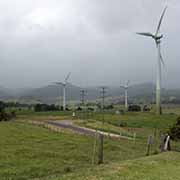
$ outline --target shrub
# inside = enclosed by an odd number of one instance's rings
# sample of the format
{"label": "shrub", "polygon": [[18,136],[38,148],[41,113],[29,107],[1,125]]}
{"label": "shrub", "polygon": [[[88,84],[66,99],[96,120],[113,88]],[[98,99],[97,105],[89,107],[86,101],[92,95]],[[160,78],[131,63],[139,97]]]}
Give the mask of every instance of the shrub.
{"label": "shrub", "polygon": [[124,110],[120,110],[120,114],[123,115],[125,114]]}
{"label": "shrub", "polygon": [[180,116],[179,118],[178,116],[177,121],[170,129],[169,132],[171,139],[176,140],[180,140]]}
{"label": "shrub", "polygon": [[143,110],[145,112],[149,112],[150,110],[150,108],[146,105],[144,105]]}
{"label": "shrub", "polygon": [[5,112],[6,104],[4,102],[0,101],[0,121],[7,121],[12,119],[16,117],[16,115],[14,111],[9,113]]}
{"label": "shrub", "polygon": [[3,109],[0,113],[0,121],[8,121],[16,117],[16,115],[14,111],[10,113],[6,113]]}
{"label": "shrub", "polygon": [[82,111],[82,108],[81,107],[77,107],[76,111]]}
{"label": "shrub", "polygon": [[72,172],[72,171],[71,167],[65,167],[64,170],[65,174],[66,173]]}
{"label": "shrub", "polygon": [[88,111],[94,111],[94,108],[90,107],[88,107]]}
{"label": "shrub", "polygon": [[128,111],[134,112],[138,112],[141,111],[141,107],[137,105],[131,105],[128,107]]}
{"label": "shrub", "polygon": [[4,111],[4,110],[6,106],[4,102],[0,101],[0,112]]}
{"label": "shrub", "polygon": [[58,111],[59,110],[58,106],[53,105],[55,104],[50,105],[46,104],[36,104],[34,108],[35,112],[48,111]]}
{"label": "shrub", "polygon": [[120,122],[119,125],[121,127],[127,127],[127,123],[125,122]]}
{"label": "shrub", "polygon": [[104,106],[104,109],[109,110],[114,108],[113,104],[109,104],[111,105]]}

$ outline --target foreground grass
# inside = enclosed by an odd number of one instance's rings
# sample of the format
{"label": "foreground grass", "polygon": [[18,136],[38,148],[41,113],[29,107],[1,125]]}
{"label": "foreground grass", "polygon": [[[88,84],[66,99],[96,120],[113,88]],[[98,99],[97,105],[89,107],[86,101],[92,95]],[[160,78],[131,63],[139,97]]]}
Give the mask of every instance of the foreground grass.
{"label": "foreground grass", "polygon": [[[0,122],[0,146],[1,144],[0,153],[0,180],[27,180],[37,178],[45,179],[45,177],[56,176],[61,177],[69,172],[73,172],[76,173],[81,171],[85,171],[92,166],[92,157],[93,151],[94,139],[90,137],[86,137],[73,134],[63,133],[55,133],[50,131],[43,128],[21,123],[13,122]],[[114,141],[105,139],[104,146],[104,160],[105,164],[116,162],[120,162],[129,159],[133,159],[144,156],[146,149],[146,145],[142,142],[137,142],[135,145],[134,142],[124,141]]]}
{"label": "foreground grass", "polygon": [[[94,138],[67,133],[55,133],[43,128],[16,122],[0,122],[0,180],[29,180],[33,179],[40,180],[83,179],[105,179],[109,180],[111,179],[134,180],[142,179],[147,180],[161,179],[166,180],[178,180],[180,176],[180,154],[175,152],[167,153],[149,157],[144,157],[146,152],[146,143],[147,135],[152,134],[156,128],[159,130],[165,130],[176,121],[177,115],[171,114],[173,115],[165,114],[159,117],[152,113],[126,113],[123,115],[117,115],[112,112],[107,112],[104,117],[105,121],[105,125],[104,130],[111,131],[117,133],[121,132],[127,134],[130,129],[130,133],[137,132],[137,139],[136,143],[132,141],[113,141],[109,139],[105,139],[104,144],[104,164],[100,166],[96,165],[92,166],[92,158],[94,142]],[[70,119],[71,115],[71,112],[51,112],[41,113],[27,112],[18,114],[18,119],[31,120],[53,120]],[[102,128],[102,114],[99,112],[90,114],[92,120],[84,119],[85,124],[83,125],[97,129]],[[127,123],[127,127],[118,127],[123,122]],[[152,155],[159,145],[157,143],[155,148],[150,151]],[[180,143],[173,143],[173,146],[180,148]]]}
{"label": "foreground grass", "polygon": [[63,178],[51,178],[49,179],[56,180],[74,179],[83,180],[97,180],[101,179],[106,180],[180,180],[180,154],[176,152],[171,152],[167,153],[163,153],[159,155],[152,156],[138,159],[134,160],[127,161],[120,163],[115,163],[108,165],[103,165],[99,167],[89,169],[85,172],[72,173],[64,175]]}

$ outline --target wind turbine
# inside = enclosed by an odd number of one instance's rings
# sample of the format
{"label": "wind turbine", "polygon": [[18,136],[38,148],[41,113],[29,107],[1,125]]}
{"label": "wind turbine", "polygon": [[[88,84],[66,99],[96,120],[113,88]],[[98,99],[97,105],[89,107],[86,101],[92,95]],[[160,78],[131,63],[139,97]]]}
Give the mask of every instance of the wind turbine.
{"label": "wind turbine", "polygon": [[161,65],[165,66],[164,62],[161,52],[161,41],[163,37],[163,34],[160,34],[160,29],[165,12],[166,12],[167,7],[167,5],[164,9],[160,18],[160,20],[158,24],[157,29],[155,33],[156,34],[153,34],[148,32],[144,32],[138,33],[137,34],[144,36],[151,37],[155,42],[157,50],[157,68],[156,91],[156,112],[158,115],[161,114]]}
{"label": "wind turbine", "polygon": [[68,73],[68,74],[65,79],[64,82],[56,82],[57,85],[62,85],[63,89],[63,109],[65,112],[66,108],[66,85],[68,84],[68,80],[71,74],[72,73]]}
{"label": "wind turbine", "polygon": [[125,108],[127,111],[128,107],[128,94],[129,82],[131,81],[128,80],[124,86],[119,86],[125,90]]}

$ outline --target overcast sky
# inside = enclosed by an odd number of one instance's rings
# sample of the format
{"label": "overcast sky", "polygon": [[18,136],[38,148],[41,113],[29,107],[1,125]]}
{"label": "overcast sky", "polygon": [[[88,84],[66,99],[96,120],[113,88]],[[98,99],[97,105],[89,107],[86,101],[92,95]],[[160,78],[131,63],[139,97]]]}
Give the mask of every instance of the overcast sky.
{"label": "overcast sky", "polygon": [[134,33],[140,31],[147,31],[154,32],[163,9],[167,3],[168,8],[163,21],[161,30],[164,35],[162,43],[162,53],[167,67],[163,71],[163,87],[180,87],[179,79],[180,61],[180,40],[179,36],[180,30],[180,26],[178,18],[180,18],[180,1],[178,0],[111,0],[0,0],[0,86],[17,88],[28,87],[37,87],[49,84],[54,81],[62,81],[68,72],[72,73],[70,80],[73,84],[80,86],[103,85],[118,85],[129,79],[133,84],[144,82],[155,82],[157,59],[155,44],[151,39],[138,36]]}

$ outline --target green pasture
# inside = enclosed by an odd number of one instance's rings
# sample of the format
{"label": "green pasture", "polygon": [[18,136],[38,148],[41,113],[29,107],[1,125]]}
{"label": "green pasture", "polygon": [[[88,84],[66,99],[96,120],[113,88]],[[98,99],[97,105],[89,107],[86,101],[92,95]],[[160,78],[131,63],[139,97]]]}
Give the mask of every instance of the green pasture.
{"label": "green pasture", "polygon": [[[166,180],[180,179],[180,154],[176,151],[180,151],[180,142],[172,142],[172,152],[164,153],[159,154],[159,136],[161,132],[166,132],[175,122],[179,111],[175,109],[176,113],[172,113],[174,108],[170,109],[171,113],[167,112],[158,117],[154,112],[126,112],[123,114],[116,114],[114,110],[102,112],[101,111],[93,112],[76,112],[76,117],[72,119],[72,111],[62,112],[37,112],[27,109],[16,110],[17,118],[10,122],[0,122],[0,180],[49,180],[78,179],[82,180],[101,179],[109,180],[111,179],[134,180],[138,179],[147,180],[161,179]],[[37,120],[41,121],[52,120],[73,120],[76,125],[82,126],[95,129],[122,135],[132,137],[136,134],[136,139],[130,140],[114,140],[107,138],[104,139],[104,164],[97,166],[97,153],[98,147],[94,137],[79,135],[67,131],[59,133],[53,132],[47,129],[26,123],[27,120]],[[152,134],[154,138],[149,157],[146,157],[147,143],[147,137]],[[92,165],[93,153],[95,149],[95,163]]]}

